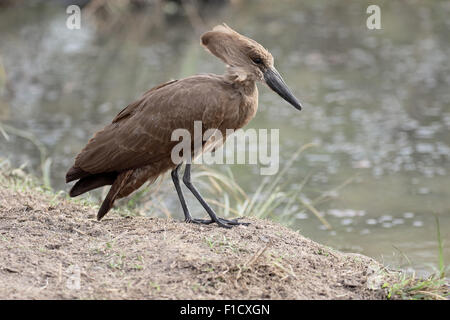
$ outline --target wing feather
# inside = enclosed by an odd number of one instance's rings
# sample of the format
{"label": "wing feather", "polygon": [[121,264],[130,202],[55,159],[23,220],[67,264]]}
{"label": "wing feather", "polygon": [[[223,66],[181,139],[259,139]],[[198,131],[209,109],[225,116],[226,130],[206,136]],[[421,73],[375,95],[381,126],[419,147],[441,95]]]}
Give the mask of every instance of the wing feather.
{"label": "wing feather", "polygon": [[129,105],[116,116],[111,124],[96,133],[76,158],[74,166],[92,174],[115,171],[119,172],[148,165],[169,157],[172,149],[178,142],[171,140],[172,132],[179,127],[189,130],[192,136],[194,128],[194,121],[202,121],[203,129],[218,128],[226,116],[227,111],[233,114],[239,109],[240,102],[240,96],[235,94],[231,86],[217,76],[203,75],[169,82],[149,90],[137,101]]}

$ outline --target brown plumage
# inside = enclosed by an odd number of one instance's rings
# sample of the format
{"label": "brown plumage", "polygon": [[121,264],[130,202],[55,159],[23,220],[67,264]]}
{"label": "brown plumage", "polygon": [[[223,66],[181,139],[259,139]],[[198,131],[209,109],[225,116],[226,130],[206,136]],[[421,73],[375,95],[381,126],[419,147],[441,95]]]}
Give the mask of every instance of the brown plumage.
{"label": "brown plumage", "polygon": [[300,110],[300,105],[273,66],[273,56],[255,41],[241,35],[225,25],[220,25],[201,36],[201,43],[206,49],[226,63],[228,69],[224,75],[204,74],[167,82],[149,90],[138,100],[130,104],[115,117],[112,122],[93,136],[83,150],[77,155],[73,167],[67,172],[66,182],[78,180],[69,192],[72,197],[105,185],[112,185],[98,213],[99,220],[110,210],[116,199],[126,197],[148,181],[152,182],[163,173],[172,170],[172,177],[184,211],[186,222],[207,223],[215,222],[224,227],[229,227],[240,223],[234,220],[227,220],[216,217],[213,210],[206,204],[190,181],[190,164],[186,165],[183,181],[205,208],[212,220],[192,219],[187,208],[179,183],[178,172],[181,166],[171,161],[171,150],[179,141],[171,141],[172,131],[181,128],[186,129],[194,136],[194,121],[201,121],[203,131],[210,129],[219,129],[225,138],[225,129],[238,129],[246,125],[255,115],[258,104],[257,81],[264,81],[283,98]]}

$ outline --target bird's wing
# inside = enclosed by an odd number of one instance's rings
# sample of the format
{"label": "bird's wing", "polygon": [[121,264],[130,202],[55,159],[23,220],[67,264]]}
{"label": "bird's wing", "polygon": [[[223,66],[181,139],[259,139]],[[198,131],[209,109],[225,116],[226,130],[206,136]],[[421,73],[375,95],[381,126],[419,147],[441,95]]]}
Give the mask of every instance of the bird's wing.
{"label": "bird's wing", "polygon": [[194,121],[202,121],[202,131],[213,128],[218,128],[225,116],[225,110],[238,113],[241,96],[237,95],[222,81],[214,77],[202,76],[195,76],[188,78],[171,82],[148,91],[142,98],[131,104],[117,115],[112,123],[96,133],[76,158],[74,166],[92,174],[104,172],[120,171],[141,167],[161,160],[170,157],[172,149],[179,141],[171,141],[172,133],[177,128],[187,129],[193,137],[194,127]]}
{"label": "bird's wing", "polygon": [[[117,114],[115,118],[112,120],[112,124],[120,121],[128,117],[134,113],[137,109],[137,108],[142,102],[142,98],[141,98],[130,104]],[[143,94],[143,98],[144,97],[148,95],[152,92],[161,88],[169,85],[179,80],[172,80],[154,87],[149,90]]]}

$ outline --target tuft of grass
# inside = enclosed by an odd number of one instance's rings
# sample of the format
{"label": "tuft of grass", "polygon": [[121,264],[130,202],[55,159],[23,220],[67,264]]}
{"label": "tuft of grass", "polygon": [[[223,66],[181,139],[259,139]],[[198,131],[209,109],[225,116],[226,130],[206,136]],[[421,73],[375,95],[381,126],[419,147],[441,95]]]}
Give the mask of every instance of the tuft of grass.
{"label": "tuft of grass", "polygon": [[148,282],[151,291],[152,290],[160,291],[161,289],[159,284],[155,282],[151,281],[149,281],[149,284]]}
{"label": "tuft of grass", "polygon": [[301,182],[298,188],[295,190],[286,191],[284,187],[288,184],[288,173],[302,153],[308,149],[317,145],[313,143],[309,143],[302,146],[294,152],[284,166],[275,176],[265,177],[261,182],[255,192],[251,195],[245,192],[239,185],[232,173],[230,168],[226,168],[226,173],[219,172],[207,167],[202,166],[200,171],[193,173],[193,177],[204,189],[213,190],[209,193],[215,198],[206,198],[206,200],[217,208],[220,215],[229,218],[248,216],[254,216],[263,219],[269,218],[278,222],[288,225],[292,223],[296,212],[309,211],[314,214],[323,225],[328,229],[333,229],[330,224],[316,208],[316,206],[322,204],[333,197],[331,196],[353,180],[350,179],[339,186],[329,191],[321,193],[319,196],[311,200],[305,195],[305,188],[311,175],[307,175]]}
{"label": "tuft of grass", "polygon": [[388,299],[394,299],[398,298],[403,299],[410,299],[415,300],[422,299],[447,300],[450,295],[449,290],[450,286],[446,278],[446,270],[448,269],[445,265],[443,253],[443,243],[440,230],[439,218],[435,215],[437,232],[438,254],[438,267],[432,275],[424,279],[416,278],[415,273],[411,275],[404,273],[400,274],[398,281],[391,283],[385,283],[382,287],[388,290]]}
{"label": "tuft of grass", "polygon": [[234,252],[237,252],[238,250],[236,246],[224,235],[223,234],[221,238],[220,236],[215,237],[213,236],[204,238],[205,242],[211,250],[216,251],[217,249],[221,249],[223,251],[227,249],[229,249]]}
{"label": "tuft of grass", "polygon": [[49,190],[52,190],[51,185],[50,172],[51,168],[52,160],[48,155],[48,152],[46,147],[36,136],[29,132],[4,124],[0,123],[0,132],[2,137],[8,142],[10,139],[8,133],[19,137],[29,141],[38,149],[40,156],[41,169],[42,177],[43,187]]}
{"label": "tuft of grass", "polygon": [[316,252],[316,254],[326,256],[328,257],[329,256],[329,252],[325,251],[321,249],[318,249]]}
{"label": "tuft of grass", "polygon": [[115,253],[109,257],[111,257],[111,258],[108,264],[109,267],[114,270],[123,270],[125,265],[126,255],[122,253]]}
{"label": "tuft of grass", "polygon": [[445,278],[446,274],[446,269],[447,269],[444,262],[443,245],[443,241],[441,235],[440,228],[439,219],[436,214],[435,218],[437,231],[438,252],[438,272],[439,276],[441,279]]}
{"label": "tuft of grass", "polygon": [[435,274],[425,279],[417,279],[414,274],[410,275],[406,274],[401,274],[399,279],[400,280],[391,284],[386,282],[382,287],[388,290],[387,299],[397,299],[420,300],[426,299],[439,300],[446,300],[449,295],[448,289],[448,285],[445,278],[441,278]]}

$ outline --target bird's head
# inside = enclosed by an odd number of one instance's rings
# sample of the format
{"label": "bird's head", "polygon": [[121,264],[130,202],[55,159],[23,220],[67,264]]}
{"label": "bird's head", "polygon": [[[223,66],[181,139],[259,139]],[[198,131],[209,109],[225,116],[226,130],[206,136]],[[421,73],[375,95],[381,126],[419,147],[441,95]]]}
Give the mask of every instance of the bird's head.
{"label": "bird's head", "polygon": [[201,36],[201,43],[206,49],[226,63],[232,74],[236,76],[236,80],[241,82],[249,80],[265,82],[269,87],[297,109],[301,110],[301,105],[292,93],[274,66],[274,59],[270,52],[257,42],[236,32],[225,24],[215,27]]}

